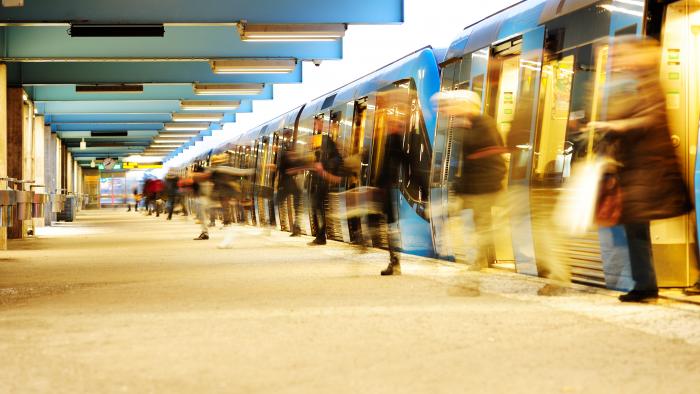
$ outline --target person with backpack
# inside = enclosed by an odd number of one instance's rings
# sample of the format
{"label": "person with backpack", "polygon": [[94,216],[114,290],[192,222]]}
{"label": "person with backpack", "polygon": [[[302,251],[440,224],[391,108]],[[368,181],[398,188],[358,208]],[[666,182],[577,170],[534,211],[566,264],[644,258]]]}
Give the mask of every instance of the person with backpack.
{"label": "person with backpack", "polygon": [[[450,186],[450,195],[448,199],[449,239],[456,261],[469,263],[472,270],[479,270],[486,267],[495,261],[495,250],[492,225],[492,208],[498,199],[498,195],[502,191],[507,169],[503,155],[507,150],[492,118],[481,114],[481,98],[477,93],[465,90],[439,92],[433,99],[440,115],[453,117],[453,152],[459,155],[458,165],[454,172]],[[471,216],[473,224],[471,231],[463,219]],[[473,239],[474,248],[469,247],[468,237]]]}

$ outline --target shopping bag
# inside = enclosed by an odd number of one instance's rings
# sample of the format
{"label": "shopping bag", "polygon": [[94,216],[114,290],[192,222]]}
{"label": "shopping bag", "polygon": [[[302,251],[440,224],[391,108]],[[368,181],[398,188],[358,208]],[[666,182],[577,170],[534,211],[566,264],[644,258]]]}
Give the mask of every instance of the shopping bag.
{"label": "shopping bag", "polygon": [[560,191],[553,217],[554,223],[563,230],[573,235],[581,235],[589,231],[596,223],[596,219],[600,186],[604,174],[611,164],[611,158],[602,157],[573,165],[570,177]]}

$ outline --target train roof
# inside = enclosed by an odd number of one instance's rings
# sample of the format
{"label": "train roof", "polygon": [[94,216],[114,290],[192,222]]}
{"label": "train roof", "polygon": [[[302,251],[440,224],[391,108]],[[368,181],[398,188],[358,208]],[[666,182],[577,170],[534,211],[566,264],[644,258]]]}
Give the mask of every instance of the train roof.
{"label": "train roof", "polygon": [[436,50],[429,46],[426,46],[404,56],[380,68],[319,97],[309,102],[305,107],[302,113],[301,118],[312,116],[325,109],[333,106],[336,102],[341,103],[348,102],[357,97],[361,97],[370,93],[378,90],[392,82],[410,77],[412,72],[422,67],[434,66],[437,71],[437,62],[436,53],[439,54],[441,50]]}

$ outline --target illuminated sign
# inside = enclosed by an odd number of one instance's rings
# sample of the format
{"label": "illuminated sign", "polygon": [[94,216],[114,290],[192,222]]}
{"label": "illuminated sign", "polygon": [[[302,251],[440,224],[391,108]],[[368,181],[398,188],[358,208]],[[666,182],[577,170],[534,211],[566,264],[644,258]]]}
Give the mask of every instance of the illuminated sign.
{"label": "illuminated sign", "polygon": [[123,168],[126,169],[156,169],[161,168],[163,167],[162,163],[144,163],[128,162],[124,162],[123,164]]}

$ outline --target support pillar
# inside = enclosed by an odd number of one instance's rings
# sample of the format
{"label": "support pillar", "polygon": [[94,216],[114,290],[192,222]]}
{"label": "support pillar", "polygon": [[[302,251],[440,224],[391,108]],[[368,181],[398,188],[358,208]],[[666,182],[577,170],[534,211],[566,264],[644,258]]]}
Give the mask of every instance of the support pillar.
{"label": "support pillar", "polygon": [[[6,64],[2,63],[0,66],[0,177],[7,177],[7,69]],[[0,250],[7,250],[7,228],[0,228]],[[7,186],[5,182],[0,182],[0,188],[6,188]]]}
{"label": "support pillar", "polygon": [[[7,88],[7,95],[7,173],[10,178],[14,178],[19,180],[24,179],[23,162],[24,141],[23,112],[23,95],[24,93],[22,88]],[[8,229],[8,238],[13,239],[21,239],[23,236],[23,223],[15,216],[12,227]]]}

